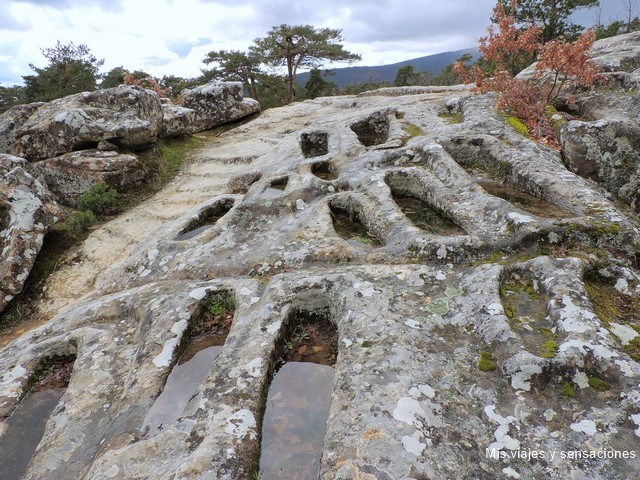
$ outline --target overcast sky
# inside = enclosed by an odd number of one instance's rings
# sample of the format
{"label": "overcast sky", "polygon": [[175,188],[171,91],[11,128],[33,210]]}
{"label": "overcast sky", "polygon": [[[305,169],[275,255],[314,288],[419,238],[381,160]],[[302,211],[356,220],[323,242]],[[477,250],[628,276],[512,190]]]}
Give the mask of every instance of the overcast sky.
{"label": "overcast sky", "polygon": [[[264,36],[272,26],[282,24],[309,24],[319,27],[340,28],[343,33],[345,48],[364,57],[357,65],[380,65],[432,54],[476,46],[479,37],[485,34],[494,0],[237,0],[0,0],[0,84],[6,86],[21,82],[21,76],[31,73],[29,63],[42,67],[47,64],[39,49],[54,46],[57,40],[88,45],[94,55],[105,60],[102,72],[121,65],[130,70],[141,69],[159,77],[168,74],[190,77],[199,76],[206,53],[212,50],[229,49],[246,50],[255,38]],[[623,16],[623,5],[627,0],[600,0],[604,4],[603,21]],[[580,19],[591,24],[597,15],[593,12],[585,12]]]}

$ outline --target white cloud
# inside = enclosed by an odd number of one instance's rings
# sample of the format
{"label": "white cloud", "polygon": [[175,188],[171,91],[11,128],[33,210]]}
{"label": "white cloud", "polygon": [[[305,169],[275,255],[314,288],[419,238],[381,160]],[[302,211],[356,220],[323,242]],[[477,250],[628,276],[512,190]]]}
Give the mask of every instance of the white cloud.
{"label": "white cloud", "polygon": [[476,45],[478,37],[485,33],[494,0],[414,0],[410,2],[398,0],[306,0],[134,0],[0,0],[0,58],[3,63],[0,81],[4,84],[19,82],[22,75],[30,74],[29,62],[41,67],[47,64],[39,49],[54,46],[58,39],[63,43],[87,44],[96,57],[105,59],[104,72],[119,65],[132,70],[144,70],[157,76],[171,74],[188,77],[197,76],[205,66],[202,61],[208,51],[224,49],[246,50],[254,39],[265,35],[271,27],[282,23],[305,24],[343,29],[345,49],[362,54],[363,60],[357,65],[380,65],[445,51],[458,50]]}

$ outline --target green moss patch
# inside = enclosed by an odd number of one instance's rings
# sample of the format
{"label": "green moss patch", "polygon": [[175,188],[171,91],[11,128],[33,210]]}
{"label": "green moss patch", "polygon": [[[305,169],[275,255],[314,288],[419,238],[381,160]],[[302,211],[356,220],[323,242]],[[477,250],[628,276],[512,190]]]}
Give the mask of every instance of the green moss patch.
{"label": "green moss patch", "polygon": [[440,112],[439,114],[438,112],[438,117],[442,118],[446,123],[451,124],[455,124],[462,123],[463,119],[461,113],[450,113]]}
{"label": "green moss patch", "polygon": [[528,128],[526,124],[522,122],[522,120],[517,117],[513,116],[506,117],[506,123],[512,127],[517,133],[526,137],[530,137],[530,133]]}
{"label": "green moss patch", "polygon": [[546,315],[547,298],[537,291],[532,280],[523,273],[513,272],[501,281],[500,296],[505,314],[513,331],[518,334],[526,350],[533,354],[542,358],[555,358],[560,340],[552,322]]}
{"label": "green moss patch", "polygon": [[[622,293],[615,289],[615,279],[602,276],[595,270],[590,270],[584,274],[584,284],[585,290],[597,316],[605,328],[611,331],[612,323],[629,326],[640,333],[640,297]],[[636,361],[640,361],[640,335],[625,344],[621,344],[622,349]]]}
{"label": "green moss patch", "polygon": [[414,124],[409,122],[410,123],[407,123],[406,129],[410,136],[412,137],[425,135],[425,133],[422,129],[422,128]]}
{"label": "green moss patch", "polygon": [[600,392],[602,392],[606,391],[610,389],[610,385],[608,383],[597,377],[591,377],[588,379],[588,383],[590,387]]}
{"label": "green moss patch", "polygon": [[491,353],[485,351],[481,351],[479,359],[477,366],[478,369],[483,372],[494,371],[497,369],[497,365]]}

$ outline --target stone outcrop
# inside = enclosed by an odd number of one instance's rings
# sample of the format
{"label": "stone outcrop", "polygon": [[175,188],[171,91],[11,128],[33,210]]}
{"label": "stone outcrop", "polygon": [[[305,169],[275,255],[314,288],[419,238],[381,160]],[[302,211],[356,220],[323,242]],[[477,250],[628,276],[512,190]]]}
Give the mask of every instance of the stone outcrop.
{"label": "stone outcrop", "polygon": [[258,112],[260,108],[259,104],[256,100],[243,98],[243,86],[241,82],[213,82],[190,89],[185,89],[181,94],[182,106],[195,112],[196,118],[191,131],[200,131],[210,129],[218,126]]}
{"label": "stone outcrop", "polygon": [[563,158],[567,167],[581,176],[595,180],[640,213],[640,127],[635,121],[606,118],[595,122],[571,121],[560,128],[560,139],[562,146]]}
{"label": "stone outcrop", "polygon": [[162,106],[163,118],[163,122],[160,136],[170,138],[188,134],[193,132],[196,119],[196,114],[194,110],[176,105],[169,102],[163,102]]}
{"label": "stone outcrop", "polygon": [[[608,77],[612,81],[620,83],[628,88],[632,88],[637,85],[634,75],[637,75],[637,71],[640,66],[640,32],[633,32],[595,41],[588,53],[594,63],[602,68],[605,77]],[[537,62],[522,70],[516,77],[520,79],[530,79],[535,75]]]}
{"label": "stone outcrop", "polygon": [[4,154],[0,154],[0,237],[2,249],[0,253],[0,279],[2,279],[0,290],[0,311],[21,291],[43,242],[44,237],[51,226],[64,216],[64,212],[56,203],[46,186],[26,171],[26,160]]}
{"label": "stone outcrop", "polygon": [[[637,216],[619,208],[591,182],[566,169],[558,153],[517,134],[494,109],[494,96],[469,96],[462,89],[425,93],[387,89],[381,94],[325,98],[267,111],[259,118],[218,137],[207,155],[201,154],[192,168],[201,172],[211,160],[248,164],[230,186],[239,193],[215,195],[154,231],[134,248],[126,260],[99,274],[93,290],[53,318],[0,350],[0,415],[9,415],[40,359],[73,351],[77,357],[68,389],[51,418],[24,479],[252,479],[259,450],[261,416],[280,341],[289,327],[289,312],[299,307],[327,307],[338,328],[338,354],[319,477],[326,480],[458,478],[579,478],[620,480],[640,475],[636,457],[573,459],[559,452],[630,452],[640,438],[640,414],[637,318],[604,316],[592,291],[622,292],[634,306],[640,299],[640,227]],[[177,359],[177,348],[210,293],[234,291],[236,313],[224,347],[180,417],[152,437],[142,430],[143,421]],[[528,282],[523,301],[537,300],[522,313],[509,302],[523,278]],[[459,109],[462,122],[449,124],[441,113]],[[313,174],[321,170],[333,173],[332,180]],[[202,223],[216,213],[224,215],[211,224]],[[426,230],[430,217],[440,230]],[[592,289],[594,275],[606,282]],[[545,452],[532,461],[531,450]],[[429,214],[417,219],[416,209]]]}
{"label": "stone outcrop", "polygon": [[[638,86],[638,68],[640,64],[640,32],[633,32],[595,41],[589,52],[592,60],[601,67],[608,82],[608,91],[596,90],[586,95],[579,92],[575,101],[566,102],[564,109],[580,116],[581,120],[566,120],[558,116],[553,119],[557,124],[562,150],[562,157],[567,167],[581,176],[598,182],[608,191],[637,211],[640,209],[640,156],[638,152],[640,133],[640,96],[637,92]],[[522,79],[531,78],[535,72],[535,63],[517,75]]]}
{"label": "stone outcrop", "polygon": [[133,150],[147,147],[156,141],[162,125],[162,111],[159,97],[155,93],[141,88],[121,85],[117,87],[72,95],[47,103],[36,110],[16,131],[16,140],[11,149],[13,154],[25,158],[30,161],[52,158],[68,152],[98,147],[98,142],[106,140],[120,147]]}
{"label": "stone outcrop", "polygon": [[92,149],[68,153],[58,157],[38,162],[34,168],[61,202],[71,206],[76,206],[79,197],[93,186],[99,183],[104,183],[118,191],[138,184],[145,179],[147,174],[142,165],[142,161],[134,154],[120,154],[115,151]]}
{"label": "stone outcrop", "polygon": [[599,40],[594,43],[589,52],[591,57],[596,64],[600,66],[606,71],[625,71],[630,72],[640,68],[640,32],[637,31]]}
{"label": "stone outcrop", "polygon": [[17,139],[17,131],[28,119],[32,114],[46,103],[41,102],[22,105],[17,105],[8,110],[0,115],[0,153],[8,154]]}

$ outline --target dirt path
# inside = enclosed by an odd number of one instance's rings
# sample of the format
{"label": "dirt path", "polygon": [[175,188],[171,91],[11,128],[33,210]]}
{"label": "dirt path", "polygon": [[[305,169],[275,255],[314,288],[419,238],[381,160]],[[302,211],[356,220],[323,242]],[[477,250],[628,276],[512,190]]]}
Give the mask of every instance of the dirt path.
{"label": "dirt path", "polygon": [[[246,170],[251,159],[238,163],[238,158],[228,158],[223,151],[218,152],[218,148],[227,135],[233,135],[233,130],[218,137],[201,136],[207,143],[191,154],[180,174],[163,189],[139,205],[127,211],[120,216],[96,229],[79,247],[72,260],[66,263],[49,277],[44,288],[44,293],[38,307],[37,323],[43,323],[58,313],[61,309],[80,298],[91,293],[97,277],[102,271],[126,259],[133,247],[148,234],[165,223],[176,218],[192,207],[218,194],[223,193],[230,178]],[[33,325],[25,325],[20,330],[33,328]]]}

